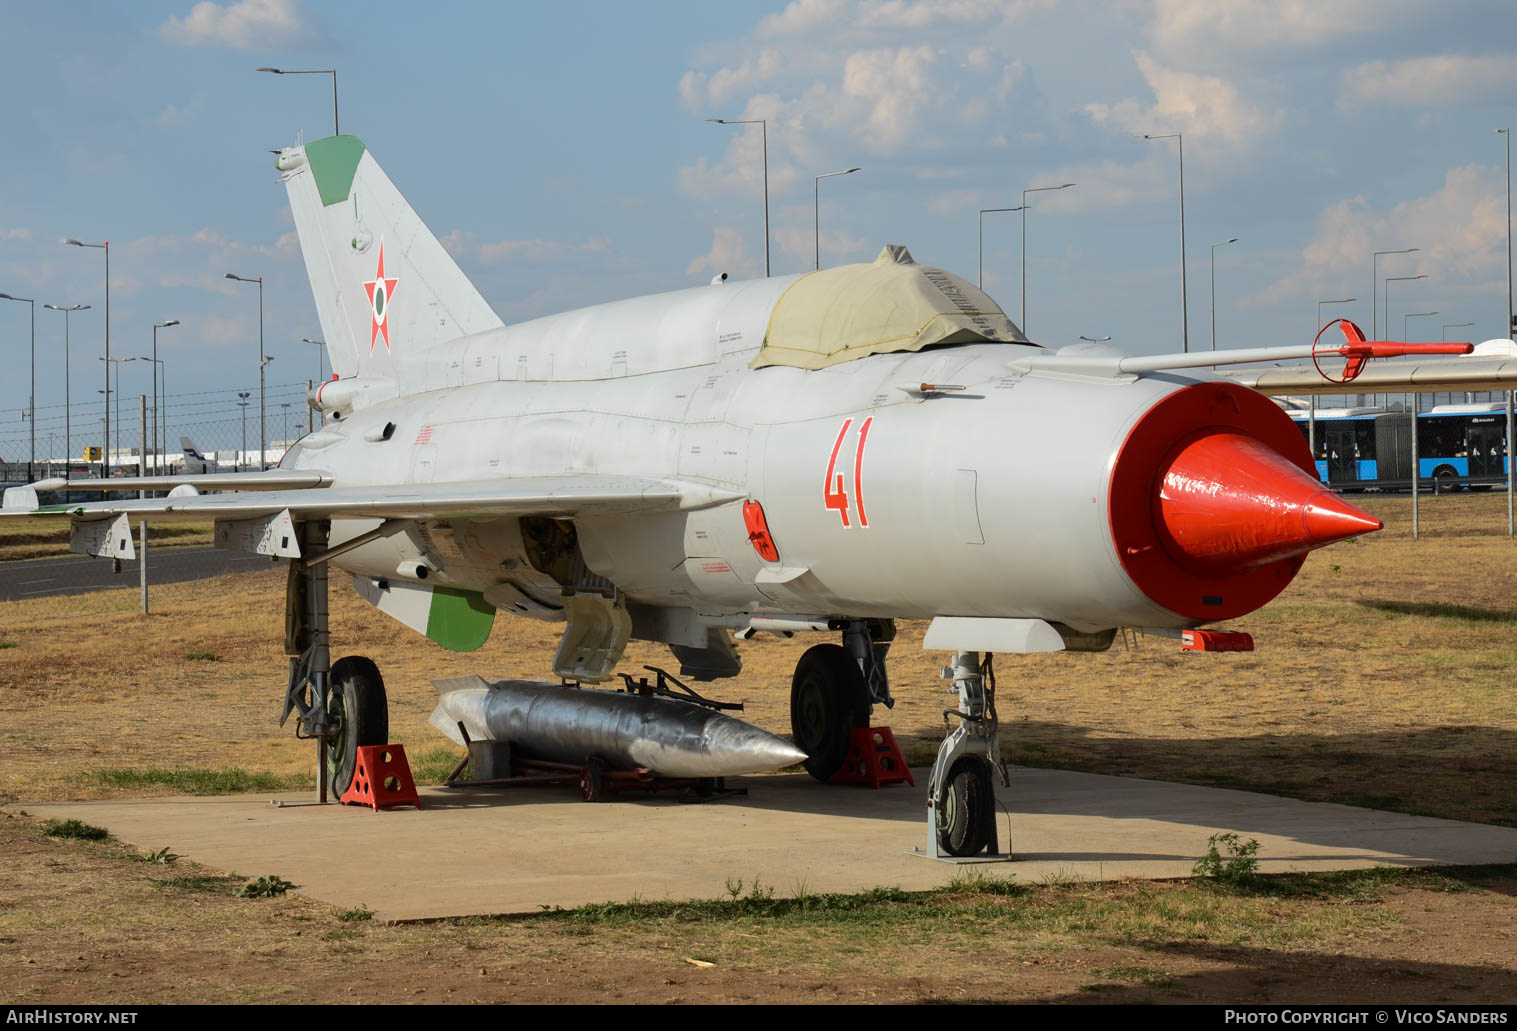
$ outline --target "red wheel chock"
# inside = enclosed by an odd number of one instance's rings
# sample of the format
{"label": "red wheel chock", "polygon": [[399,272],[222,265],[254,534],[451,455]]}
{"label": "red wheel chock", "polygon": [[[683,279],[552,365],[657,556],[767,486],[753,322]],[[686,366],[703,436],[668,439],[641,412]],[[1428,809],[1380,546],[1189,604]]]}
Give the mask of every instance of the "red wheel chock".
{"label": "red wheel chock", "polygon": [[841,769],[828,780],[832,784],[867,784],[877,789],[883,785],[902,782],[914,786],[915,782],[889,727],[868,727],[853,729],[848,757]]}
{"label": "red wheel chock", "polygon": [[379,746],[362,746],[358,748],[352,781],[340,800],[343,805],[353,804],[368,806],[375,810],[406,805],[422,808],[403,746],[396,744]]}

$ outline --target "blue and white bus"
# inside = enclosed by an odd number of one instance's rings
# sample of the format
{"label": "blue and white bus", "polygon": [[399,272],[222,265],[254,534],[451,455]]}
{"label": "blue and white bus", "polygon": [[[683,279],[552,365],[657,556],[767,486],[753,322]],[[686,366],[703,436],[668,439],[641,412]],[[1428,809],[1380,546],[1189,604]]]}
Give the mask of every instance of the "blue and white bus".
{"label": "blue and white bus", "polygon": [[[1316,466],[1320,480],[1338,490],[1394,490],[1411,488],[1411,413],[1380,408],[1319,408],[1315,414]],[[1440,405],[1417,415],[1419,480],[1439,491],[1506,483],[1506,406],[1501,402]],[[1309,439],[1309,413],[1294,408],[1287,412]]]}

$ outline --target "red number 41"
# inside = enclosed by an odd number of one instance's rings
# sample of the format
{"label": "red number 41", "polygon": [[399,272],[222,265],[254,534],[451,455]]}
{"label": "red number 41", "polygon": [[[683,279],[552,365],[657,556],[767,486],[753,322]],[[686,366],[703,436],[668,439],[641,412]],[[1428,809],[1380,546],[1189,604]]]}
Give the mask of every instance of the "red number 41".
{"label": "red number 41", "polygon": [[[851,417],[843,423],[832,448],[824,481],[824,504],[827,509],[838,511],[843,528],[851,527],[849,513],[850,499],[844,488],[844,472],[837,470],[838,455],[853,423]],[[853,503],[857,512],[859,525],[865,529],[869,525],[863,502],[861,478],[863,456],[869,430],[872,424],[872,416],[863,420],[858,429],[853,468]]]}

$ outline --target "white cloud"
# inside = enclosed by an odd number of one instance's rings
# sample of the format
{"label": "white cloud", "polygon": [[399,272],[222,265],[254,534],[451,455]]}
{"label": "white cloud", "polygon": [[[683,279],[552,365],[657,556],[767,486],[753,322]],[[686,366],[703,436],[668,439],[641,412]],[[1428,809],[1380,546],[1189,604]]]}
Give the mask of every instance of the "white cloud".
{"label": "white cloud", "polygon": [[1154,95],[1154,103],[1146,106],[1135,98],[1127,98],[1114,105],[1090,102],[1084,109],[1096,124],[1111,124],[1124,131],[1137,134],[1181,131],[1188,135],[1227,141],[1240,149],[1280,123],[1283,112],[1266,113],[1241,95],[1234,84],[1220,77],[1190,73],[1163,67],[1147,53],[1134,51],[1134,59]]}
{"label": "white cloud", "polygon": [[[860,164],[870,155],[925,154],[963,146],[966,131],[973,133],[976,147],[995,146],[984,138],[984,125],[997,126],[1012,106],[1010,92],[1024,76],[1021,64],[983,47],[967,63],[947,50],[920,43],[901,47],[875,47],[828,55],[815,51],[786,56],[786,77],[773,85],[784,92],[753,93],[737,118],[768,120],[770,192],[776,197],[805,182],[817,172]],[[702,158],[678,171],[680,189],[689,196],[753,196],[761,193],[761,129],[755,125],[730,132],[723,157],[715,162]],[[708,91],[713,77],[697,85]]]}
{"label": "white cloud", "polygon": [[1014,18],[1030,8],[1050,5],[1016,0],[877,0],[859,4],[858,24],[864,28],[920,31],[937,25],[958,26],[985,24]]}
{"label": "white cloud", "polygon": [[605,254],[610,252],[610,240],[594,236],[581,244],[577,244],[537,239],[525,240],[506,240],[481,245],[478,250],[477,259],[482,265],[516,260],[537,261],[558,261],[567,260],[586,254]]}
{"label": "white cloud", "polygon": [[[884,243],[872,245],[865,239],[842,230],[823,229],[820,234],[820,249],[823,266],[829,264],[829,256],[835,259],[842,256],[854,261],[867,260]],[[780,250],[791,257],[811,262],[815,255],[818,242],[814,227],[779,227],[774,233],[776,243]]]}
{"label": "white cloud", "polygon": [[211,315],[201,315],[194,320],[192,332],[185,334],[163,334],[159,349],[169,350],[180,349],[192,346],[198,349],[205,344],[215,347],[244,344],[256,334],[256,328],[241,316],[227,317]]}
{"label": "white cloud", "polygon": [[[1067,182],[1076,184],[1070,189],[1034,193],[1027,198],[1035,214],[1078,213],[1173,199],[1178,202],[1178,182],[1173,155],[1152,150],[1133,164],[1109,160],[1065,165],[1038,177],[1035,185],[1057,185]],[[1020,190],[1009,197],[1013,202],[1020,203]],[[1155,147],[1159,145],[1143,142],[1142,146]]]}
{"label": "white cloud", "polygon": [[153,125],[162,130],[172,130],[186,123],[199,111],[199,104],[194,101],[182,107],[172,105],[168,105],[153,118]]}
{"label": "white cloud", "polygon": [[243,50],[284,46],[311,41],[320,35],[306,16],[301,0],[238,0],[225,6],[206,0],[201,0],[182,18],[171,16],[157,28],[158,35],[167,42],[190,46],[225,46]]}
{"label": "white cloud", "polygon": [[784,36],[810,33],[833,21],[849,6],[847,0],[794,0],[780,13],[765,17],[759,24],[758,31],[761,36]]}
{"label": "white cloud", "polygon": [[1319,216],[1312,239],[1301,252],[1299,267],[1244,302],[1248,304],[1266,304],[1301,295],[1322,296],[1322,291],[1361,283],[1374,251],[1417,245],[1420,251],[1398,257],[1398,274],[1429,276],[1426,286],[1434,292],[1449,288],[1493,289],[1499,281],[1504,290],[1506,222],[1503,174],[1495,168],[1473,164],[1448,170],[1442,187],[1428,195],[1404,202],[1387,212],[1372,209],[1361,196],[1333,203]]}
{"label": "white cloud", "polygon": [[682,98],[688,109],[698,112],[722,107],[734,98],[754,90],[761,84],[777,77],[785,71],[785,61],[777,50],[765,49],[753,60],[748,60],[735,67],[719,69],[710,75],[692,70],[681,78],[679,86]]}
{"label": "white cloud", "polygon": [[967,209],[972,213],[976,213],[981,202],[983,191],[978,189],[955,189],[935,194],[929,199],[927,206],[931,213],[944,217],[949,217],[959,214]]}
{"label": "white cloud", "polygon": [[1150,34],[1156,47],[1173,56],[1213,53],[1223,50],[1254,50],[1287,47],[1322,46],[1342,37],[1361,36],[1368,30],[1395,27],[1420,9],[1412,0],[1188,0],[1156,0]]}
{"label": "white cloud", "polygon": [[1446,107],[1478,102],[1489,103],[1510,99],[1517,90],[1517,55],[1450,55],[1411,58],[1393,63],[1373,61],[1345,71],[1342,76],[1343,93],[1339,101],[1339,107],[1350,108],[1362,103],[1377,102],[1416,107]]}
{"label": "white cloud", "polygon": [[447,252],[456,259],[466,256],[473,247],[474,236],[471,232],[456,229],[438,239]]}
{"label": "white cloud", "polygon": [[[224,277],[229,272],[249,276],[262,274],[270,258],[292,262],[301,256],[295,232],[285,232],[271,245],[245,243],[231,239],[216,229],[205,227],[188,236],[162,235],[141,237],[124,245],[125,267],[133,269],[143,280],[165,288],[189,287],[231,296],[242,287]],[[113,272],[112,290],[117,291],[117,277]]]}
{"label": "white cloud", "polygon": [[712,247],[708,253],[692,260],[686,267],[686,274],[692,276],[707,273],[716,275],[726,272],[732,278],[749,278],[761,274],[760,263],[747,255],[741,233],[734,228],[723,226],[713,227]]}
{"label": "white cloud", "polygon": [[29,229],[17,227],[0,232],[0,240],[13,241],[26,241],[30,240],[32,235]]}
{"label": "white cloud", "polygon": [[896,31],[920,32],[939,27],[952,29],[1010,21],[1032,9],[1054,6],[1055,0],[850,0],[794,0],[782,12],[763,18],[758,27],[759,35],[767,37],[801,36],[826,28],[881,32]]}

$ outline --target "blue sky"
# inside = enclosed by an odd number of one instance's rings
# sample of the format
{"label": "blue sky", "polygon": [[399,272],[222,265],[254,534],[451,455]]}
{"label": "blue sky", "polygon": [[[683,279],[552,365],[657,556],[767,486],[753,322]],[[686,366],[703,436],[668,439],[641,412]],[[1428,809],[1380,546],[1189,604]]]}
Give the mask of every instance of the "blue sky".
{"label": "blue sky", "polygon": [[[146,355],[154,321],[183,320],[159,335],[172,395],[195,391],[212,407],[257,384],[257,290],[225,281],[225,272],[265,277],[270,381],[286,390],[317,375],[315,314],[269,149],[332,131],[328,79],[257,74],[258,65],[339,68],[342,129],[359,136],[507,323],[601,301],[763,272],[758,130],[706,124],[704,117],[768,118],[774,272],[811,266],[813,175],[859,165],[861,173],[822,181],[823,264],[869,260],[884,243],[906,243],[919,260],[975,276],[977,209],[1018,205],[1023,188],[1075,181],[1074,189],[1033,195],[1028,227],[1028,331],[1050,345],[1101,335],[1138,353],[1180,349],[1177,165],[1174,141],[1144,142],[1141,133],[1184,132],[1191,347],[1210,346],[1209,245],[1238,236],[1215,254],[1219,347],[1298,343],[1312,330],[1317,299],[1358,298],[1334,310],[1370,326],[1371,252],[1417,246],[1418,253],[1381,259],[1381,275],[1427,275],[1392,288],[1390,335],[1400,337],[1403,312],[1440,311],[1412,324],[1436,340],[1444,323],[1476,322],[1450,336],[1499,337],[1506,298],[1504,127],[1517,120],[1517,6],[1496,2],[1426,4],[1396,0],[1126,0],[1104,4],[1006,0],[796,0],[792,3],[321,3],[293,0],[13,3],[0,49],[9,158],[0,176],[0,292],[93,308],[72,318],[74,401],[98,388],[104,317],[100,253],[59,245],[60,236],[112,240],[112,353]],[[25,434],[28,308],[0,301],[0,455],[11,458]],[[1017,320],[1021,309],[1018,214],[986,215],[985,286]],[[62,398],[62,316],[38,309],[38,432]],[[123,396],[150,391],[143,362],[121,369]]]}

